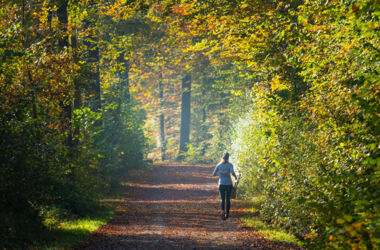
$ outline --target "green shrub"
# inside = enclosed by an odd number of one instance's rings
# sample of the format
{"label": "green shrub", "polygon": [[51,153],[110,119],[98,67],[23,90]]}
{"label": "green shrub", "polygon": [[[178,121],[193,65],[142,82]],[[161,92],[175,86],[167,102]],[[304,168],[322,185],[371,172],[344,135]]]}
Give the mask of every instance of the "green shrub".
{"label": "green shrub", "polygon": [[351,144],[353,152],[366,152],[366,144],[359,150],[360,143],[335,143],[338,139],[337,134],[332,133],[326,134],[316,127],[295,115],[291,116],[282,115],[274,109],[270,110],[260,107],[256,107],[242,117],[236,124],[232,155],[237,158],[237,168],[243,175],[242,183],[245,187],[245,197],[253,197],[259,194],[265,197],[260,213],[263,220],[289,230],[302,239],[308,241],[311,246],[346,248],[353,247],[370,248],[377,245],[377,232],[379,224],[377,201],[378,201],[377,183],[372,175],[373,167],[366,156],[357,154],[358,159],[352,162],[344,152]]}

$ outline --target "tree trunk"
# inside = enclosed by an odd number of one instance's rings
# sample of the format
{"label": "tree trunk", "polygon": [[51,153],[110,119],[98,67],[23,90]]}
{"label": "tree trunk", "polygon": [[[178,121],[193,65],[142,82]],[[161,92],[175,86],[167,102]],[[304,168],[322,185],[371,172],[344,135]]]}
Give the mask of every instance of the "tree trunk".
{"label": "tree trunk", "polygon": [[[93,32],[89,30],[89,35],[84,40],[84,45],[86,46],[87,50],[86,56],[86,60],[89,65],[90,69],[89,74],[89,85],[91,89],[91,93],[94,97],[91,105],[91,109],[97,113],[102,107],[101,102],[101,91],[100,82],[99,59],[100,61],[98,41],[99,39],[97,35],[92,34]],[[95,25],[93,21],[88,20],[84,20],[84,29],[90,29]]]}
{"label": "tree trunk", "polygon": [[164,112],[164,105],[163,90],[162,73],[160,73],[159,78],[159,92],[160,112],[159,118],[160,130],[160,142],[161,160],[163,161],[167,158],[165,157],[166,149],[165,127]]}
{"label": "tree trunk", "polygon": [[[73,106],[74,110],[79,109],[81,108],[82,104],[82,96],[80,82],[78,78],[76,78],[78,77],[74,78],[74,101]],[[77,38],[76,34],[71,37],[71,48],[73,49],[74,57],[75,62],[78,62],[79,58],[78,59],[77,48]],[[75,147],[79,144],[80,134],[80,129],[79,125],[77,126],[76,126],[73,132],[73,143]]]}
{"label": "tree trunk", "polygon": [[204,156],[206,152],[207,145],[208,144],[204,143],[207,139],[207,128],[206,121],[207,115],[205,106],[203,105],[201,110],[202,114],[202,122],[201,126],[203,138],[203,140],[201,148],[201,156]]}
{"label": "tree trunk", "polygon": [[[68,0],[61,0],[59,3],[59,8],[58,6],[57,14],[60,25],[60,29],[63,35],[59,39],[58,45],[60,50],[67,48],[69,44],[68,39],[68,10],[67,12],[68,4]],[[64,98],[63,103],[62,101],[61,105],[63,109],[64,124],[64,128],[68,130],[67,145],[67,146],[71,147],[73,145],[72,140],[71,125],[72,111],[71,98],[69,93],[67,93]]]}
{"label": "tree trunk", "polygon": [[190,130],[191,110],[190,112],[191,104],[191,77],[190,75],[186,75],[182,80],[182,93],[181,114],[180,139],[180,145],[179,152],[186,152],[187,150],[187,146],[189,143]]}
{"label": "tree trunk", "polygon": [[68,28],[67,30],[68,22],[68,14],[67,10],[68,6],[68,0],[60,0],[59,5],[59,7],[57,11],[57,14],[61,31],[63,34],[63,36],[59,38],[59,48],[62,49],[68,46],[68,33],[67,35]]}
{"label": "tree trunk", "polygon": [[[23,45],[24,51],[26,51],[28,46],[28,42],[29,42],[27,29],[26,24],[26,19],[25,15],[26,9],[26,5],[25,0],[23,0],[22,3],[22,27],[22,31],[24,38]],[[34,91],[31,91],[32,103],[32,116],[35,120],[36,119],[38,115],[37,114],[36,93]],[[31,70],[28,66],[27,71],[29,84],[30,86],[34,86],[33,77],[32,79]],[[27,83],[25,82],[23,82],[23,86],[26,87]],[[36,129],[37,131],[39,130],[37,129]]]}
{"label": "tree trunk", "polygon": [[122,66],[124,70],[123,70],[119,73],[120,81],[120,87],[122,95],[121,98],[121,103],[128,103],[130,102],[129,77],[129,72],[130,68],[129,65],[129,61],[125,59],[125,52],[122,52],[118,58],[118,64],[119,62]]}

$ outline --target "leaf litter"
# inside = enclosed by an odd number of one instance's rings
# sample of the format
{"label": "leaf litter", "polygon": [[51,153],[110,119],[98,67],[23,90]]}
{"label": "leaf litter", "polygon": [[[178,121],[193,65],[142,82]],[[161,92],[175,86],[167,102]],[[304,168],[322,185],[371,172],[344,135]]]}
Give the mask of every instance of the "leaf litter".
{"label": "leaf litter", "polygon": [[188,165],[177,163],[166,163],[153,166],[150,171],[130,171],[126,174],[122,200],[107,202],[116,209],[116,214],[112,221],[100,228],[90,236],[89,241],[75,248],[78,249],[300,249],[296,246],[282,242],[273,242],[242,223],[240,219],[244,212],[237,200],[232,200],[230,219],[224,220],[220,219],[219,201],[217,179],[211,176],[214,166],[204,165]]}

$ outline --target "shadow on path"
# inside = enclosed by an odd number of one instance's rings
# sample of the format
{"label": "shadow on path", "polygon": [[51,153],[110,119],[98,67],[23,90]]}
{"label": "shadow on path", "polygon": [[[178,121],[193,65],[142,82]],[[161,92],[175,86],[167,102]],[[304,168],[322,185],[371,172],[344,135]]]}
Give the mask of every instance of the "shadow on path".
{"label": "shadow on path", "polygon": [[156,165],[150,171],[132,171],[128,173],[123,188],[123,199],[109,202],[117,211],[113,221],[97,230],[90,238],[88,242],[76,248],[79,249],[291,249],[290,245],[271,241],[263,238],[263,236],[242,225],[239,218],[243,214],[238,209],[238,201],[232,201],[231,218],[224,221],[219,218],[219,203],[217,183],[217,179],[211,177],[214,166],[196,166],[176,164]]}

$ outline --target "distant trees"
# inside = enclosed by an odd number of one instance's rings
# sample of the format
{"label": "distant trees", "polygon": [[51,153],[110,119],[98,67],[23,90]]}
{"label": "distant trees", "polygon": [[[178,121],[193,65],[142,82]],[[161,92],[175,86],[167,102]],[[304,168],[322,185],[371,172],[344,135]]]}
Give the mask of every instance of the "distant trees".
{"label": "distant trees", "polygon": [[[145,49],[144,60],[147,67],[136,75],[146,77],[143,83],[152,86],[158,86],[157,93],[158,98],[149,105],[155,105],[154,111],[162,110],[157,112],[156,135],[158,143],[156,154],[160,152],[161,157],[167,149],[167,158],[196,161],[209,161],[206,151],[211,136],[207,120],[214,124],[212,115],[206,120],[206,108],[210,103],[211,110],[220,108],[212,104],[217,99],[222,91],[214,86],[203,87],[205,75],[215,73],[209,63],[207,58],[199,52],[199,48],[194,46],[203,34],[190,32],[189,28],[183,25],[180,20],[181,16],[171,12],[170,7],[157,4],[153,4],[148,16],[152,32],[149,40],[145,41],[150,45]],[[197,117],[202,116],[202,129],[192,129],[192,124],[198,126],[200,121],[191,119],[193,112],[197,112]],[[202,90],[204,95],[202,99],[198,98],[193,104],[190,97],[194,87],[196,96],[202,96]],[[160,75],[164,76],[166,84],[161,86]],[[161,90],[166,90],[165,98],[161,99]],[[199,144],[203,145],[202,153],[197,152]],[[197,109],[203,105],[203,109]],[[213,79],[212,75],[207,78]],[[153,99],[157,97],[152,95]]]}

